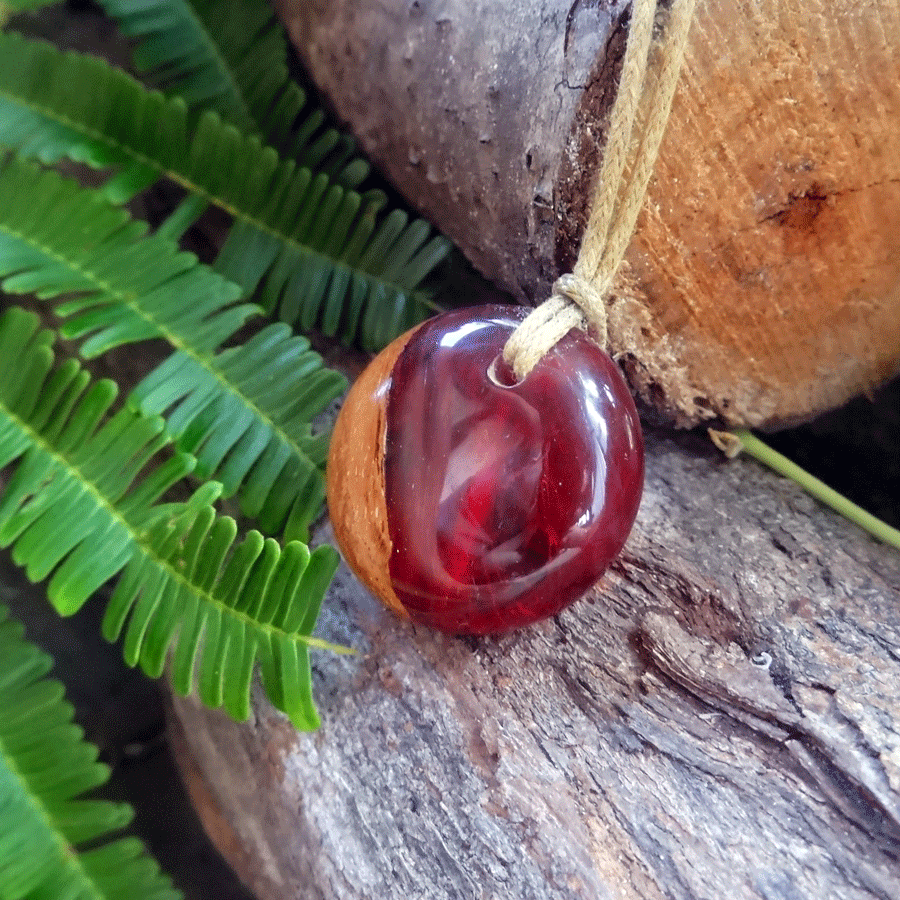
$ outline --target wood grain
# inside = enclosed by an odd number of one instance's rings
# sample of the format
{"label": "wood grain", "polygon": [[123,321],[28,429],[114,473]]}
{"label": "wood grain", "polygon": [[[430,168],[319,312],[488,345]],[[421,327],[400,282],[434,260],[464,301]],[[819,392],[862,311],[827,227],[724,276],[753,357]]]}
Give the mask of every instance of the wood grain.
{"label": "wood grain", "polygon": [[491,898],[664,900],[896,900],[900,883],[900,558],[749,460],[724,461],[699,437],[647,434],[648,478],[639,521],[624,554],[590,597],[544,624],[494,639],[453,639],[401,621],[372,599],[346,569],[341,571],[325,603],[320,633],[358,648],[358,658],[315,655],[315,688],[325,724],[318,734],[299,735],[257,693],[251,722],[239,726],[189,700],[174,701],[190,750],[243,849],[236,863],[263,900],[294,898]]}
{"label": "wood grain", "polygon": [[388,529],[384,466],[386,413],[391,374],[397,359],[415,330],[411,329],[396,339],[376,357],[355,382],[343,404],[332,435],[326,473],[329,515],[334,523],[334,536],[347,563],[360,580],[401,617],[409,617],[391,585],[389,569],[392,545]]}

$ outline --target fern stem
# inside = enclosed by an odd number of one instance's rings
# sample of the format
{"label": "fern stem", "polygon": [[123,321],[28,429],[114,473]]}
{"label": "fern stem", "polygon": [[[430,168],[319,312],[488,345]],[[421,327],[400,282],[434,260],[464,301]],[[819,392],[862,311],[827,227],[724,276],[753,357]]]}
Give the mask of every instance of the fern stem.
{"label": "fern stem", "polygon": [[715,443],[729,456],[734,456],[743,451],[778,473],[794,481],[816,499],[828,506],[882,542],[900,550],[900,531],[865,510],[781,454],[746,430],[736,430],[732,432],[709,432]]}
{"label": "fern stem", "polygon": [[358,651],[355,649],[346,645],[336,644],[323,639],[312,636],[306,636],[303,640],[306,645],[310,648],[325,650],[338,655],[358,655]]}

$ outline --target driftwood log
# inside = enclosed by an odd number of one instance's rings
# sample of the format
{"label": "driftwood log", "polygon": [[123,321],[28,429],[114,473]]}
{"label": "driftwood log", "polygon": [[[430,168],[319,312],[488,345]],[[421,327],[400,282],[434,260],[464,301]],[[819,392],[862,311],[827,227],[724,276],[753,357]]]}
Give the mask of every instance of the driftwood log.
{"label": "driftwood log", "polygon": [[726,461],[697,435],[649,432],[645,500],[625,553],[590,596],[544,624],[494,639],[454,639],[403,623],[369,597],[347,570],[342,570],[326,601],[320,633],[358,649],[355,657],[314,656],[315,688],[325,725],[317,734],[300,734],[258,694],[250,723],[237,724],[187,698],[173,701],[171,726],[192,793],[211,834],[260,900],[512,898],[602,900],[896,900],[900,895],[900,557],[749,460]]}
{"label": "driftwood log", "polygon": [[[836,406],[900,369],[900,3],[820,0],[700,0],[685,67],[648,198],[617,289],[620,301],[612,316],[612,347],[644,402],[683,425],[718,416],[731,423],[774,427]],[[457,242],[482,272],[526,302],[541,301],[558,273],[571,267],[580,242],[589,197],[617,84],[628,23],[628,4],[620,0],[279,0],[278,4],[308,71],[369,153],[409,200]]]}
{"label": "driftwood log", "polygon": [[[344,568],[327,596],[319,632],[359,650],[354,658],[315,654],[315,688],[325,724],[317,734],[299,734],[256,692],[251,722],[238,725],[188,699],[171,700],[171,729],[192,794],[212,836],[260,899],[527,900],[896,900],[900,895],[900,558],[749,460],[725,461],[698,435],[649,431],[644,503],[625,553],[588,597],[548,622],[499,638],[454,640],[399,620],[373,600]],[[705,0],[701,9],[666,144],[619,290],[637,323],[618,354],[643,398],[681,424],[716,415],[730,421],[775,424],[831,406],[896,369],[900,350],[900,15],[896,1],[791,4],[783,0]],[[538,300],[576,250],[627,29],[627,4],[568,0],[410,0],[283,0],[282,11],[311,74],[400,189],[459,242],[481,270],[528,302]]]}

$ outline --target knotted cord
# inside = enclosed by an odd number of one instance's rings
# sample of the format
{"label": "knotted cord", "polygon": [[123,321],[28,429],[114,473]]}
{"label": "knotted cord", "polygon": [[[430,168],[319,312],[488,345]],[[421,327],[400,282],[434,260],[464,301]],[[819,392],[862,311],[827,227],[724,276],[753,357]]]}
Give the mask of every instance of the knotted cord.
{"label": "knotted cord", "polygon": [[697,0],[673,0],[661,36],[654,49],[652,39],[659,0],[634,0],[628,37],[618,92],[611,114],[606,145],[579,254],[572,273],[561,276],[554,285],[551,297],[529,314],[509,338],[504,348],[504,358],[521,381],[547,352],[574,327],[588,330],[602,347],[607,348],[607,311],[614,280],[634,231],[669,117]]}

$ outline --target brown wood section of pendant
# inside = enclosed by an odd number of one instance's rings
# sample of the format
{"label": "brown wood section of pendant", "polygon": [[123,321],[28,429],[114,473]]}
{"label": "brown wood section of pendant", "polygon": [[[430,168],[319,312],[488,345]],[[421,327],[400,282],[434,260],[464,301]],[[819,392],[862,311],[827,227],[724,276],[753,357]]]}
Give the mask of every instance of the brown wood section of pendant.
{"label": "brown wood section of pendant", "polygon": [[399,337],[380,353],[354,383],[343,405],[332,436],[327,467],[327,493],[329,513],[337,540],[346,562],[363,584],[399,615],[409,617],[391,586],[389,568],[392,546],[389,534],[385,493],[384,458],[387,403],[391,376],[395,362],[416,329],[412,329]]}

